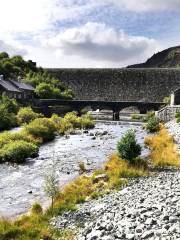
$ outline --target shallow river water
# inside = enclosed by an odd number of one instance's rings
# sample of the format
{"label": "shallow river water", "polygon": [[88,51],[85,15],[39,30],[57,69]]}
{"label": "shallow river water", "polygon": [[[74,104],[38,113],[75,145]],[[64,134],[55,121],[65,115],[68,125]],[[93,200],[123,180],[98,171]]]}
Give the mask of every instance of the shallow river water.
{"label": "shallow river water", "polygon": [[[58,137],[53,141],[47,144],[41,146],[38,157],[34,159],[28,160],[28,162],[22,165],[17,165],[13,166],[8,164],[0,164],[0,216],[9,217],[14,217],[23,213],[29,209],[33,202],[37,201],[45,205],[47,204],[47,199],[43,191],[44,179],[45,175],[51,167],[54,162],[56,170],[59,180],[59,184],[62,186],[78,176],[78,162],[83,161],[90,172],[94,169],[100,168],[107,159],[107,157],[113,153],[116,149],[116,145],[118,140],[127,130],[131,128],[135,129],[138,142],[143,146],[144,138],[146,134],[139,124],[114,122],[106,122],[104,123],[100,122],[96,124],[96,128],[86,133],[79,132],[78,134],[69,136],[68,138],[64,137]],[[147,154],[147,150],[143,148],[142,154]],[[93,134],[97,137],[94,139]]]}

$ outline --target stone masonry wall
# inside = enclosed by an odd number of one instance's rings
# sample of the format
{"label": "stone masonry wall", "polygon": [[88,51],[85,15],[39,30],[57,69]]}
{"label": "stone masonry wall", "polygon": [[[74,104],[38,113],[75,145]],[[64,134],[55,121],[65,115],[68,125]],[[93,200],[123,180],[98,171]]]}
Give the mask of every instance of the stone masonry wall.
{"label": "stone masonry wall", "polygon": [[49,69],[47,70],[60,79],[64,84],[72,89],[75,93],[76,99],[81,100],[97,100],[120,101],[149,101],[153,102],[162,101],[164,97],[169,96],[172,91],[180,87],[180,69],[159,69],[154,69]]}

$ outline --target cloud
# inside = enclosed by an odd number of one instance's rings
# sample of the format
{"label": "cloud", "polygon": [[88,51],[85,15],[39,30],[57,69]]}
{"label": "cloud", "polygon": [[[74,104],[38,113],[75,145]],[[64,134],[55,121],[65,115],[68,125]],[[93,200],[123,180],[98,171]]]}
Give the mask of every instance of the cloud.
{"label": "cloud", "polygon": [[51,48],[57,53],[55,54],[70,56],[77,56],[85,59],[89,59],[95,61],[108,62],[112,62],[120,64],[118,65],[123,65],[127,62],[137,62],[137,60],[141,61],[145,59],[153,53],[159,48],[158,43],[153,39],[137,36],[131,36],[124,33],[124,31],[118,31],[111,27],[109,27],[102,23],[89,22],[81,27],[76,27],[68,29],[59,33],[53,38],[46,41],[46,47]]}
{"label": "cloud", "polygon": [[0,19],[0,31],[11,32],[34,32],[47,30],[56,28],[56,22],[64,20],[76,19],[83,15],[88,11],[93,8],[93,6],[97,5],[94,0],[90,0],[86,2],[77,0],[17,0],[1,0],[0,6],[1,10]]}
{"label": "cloud", "polygon": [[118,7],[122,11],[126,10],[127,11],[137,12],[146,11],[165,11],[163,10],[170,11],[180,11],[180,1],[178,0],[103,0],[101,1],[105,4],[113,4]]}
{"label": "cloud", "polygon": [[6,52],[10,55],[21,55],[23,56],[27,54],[27,51],[24,49],[18,48],[9,44],[5,43],[4,41],[0,40],[0,52]]}

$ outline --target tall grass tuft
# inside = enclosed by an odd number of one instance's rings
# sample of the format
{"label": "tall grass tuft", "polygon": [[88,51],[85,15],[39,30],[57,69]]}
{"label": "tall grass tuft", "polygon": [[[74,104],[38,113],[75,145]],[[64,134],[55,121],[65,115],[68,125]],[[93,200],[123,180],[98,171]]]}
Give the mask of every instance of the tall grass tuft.
{"label": "tall grass tuft", "polygon": [[180,157],[178,153],[177,152],[176,146],[174,143],[173,138],[169,135],[167,130],[164,128],[162,128],[158,134],[153,136],[146,137],[145,142],[146,146],[147,146],[151,149],[150,158],[152,161],[153,165],[161,167],[169,166],[173,166],[180,167]]}

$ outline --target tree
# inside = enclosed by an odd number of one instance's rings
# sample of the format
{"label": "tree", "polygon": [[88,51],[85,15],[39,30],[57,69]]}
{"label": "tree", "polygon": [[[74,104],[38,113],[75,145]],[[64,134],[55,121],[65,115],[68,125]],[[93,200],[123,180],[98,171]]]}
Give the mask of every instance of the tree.
{"label": "tree", "polygon": [[46,99],[50,98],[54,98],[54,90],[52,85],[47,83],[41,83],[36,87],[35,91],[36,95],[40,98],[46,98]]}
{"label": "tree", "polygon": [[53,210],[54,202],[55,198],[59,195],[59,187],[58,180],[55,170],[54,165],[47,175],[45,175],[45,179],[44,190],[46,194],[50,199],[51,197],[51,206]]}
{"label": "tree", "polygon": [[127,160],[131,163],[133,163],[133,160],[138,157],[141,153],[141,146],[138,144],[137,144],[134,131],[132,130],[130,130],[126,132],[126,133],[121,139],[118,143],[117,145],[117,149],[119,154],[123,159]]}

